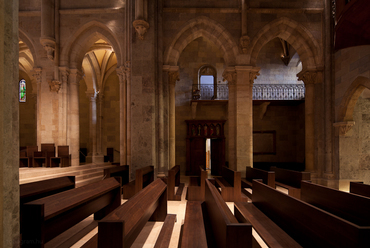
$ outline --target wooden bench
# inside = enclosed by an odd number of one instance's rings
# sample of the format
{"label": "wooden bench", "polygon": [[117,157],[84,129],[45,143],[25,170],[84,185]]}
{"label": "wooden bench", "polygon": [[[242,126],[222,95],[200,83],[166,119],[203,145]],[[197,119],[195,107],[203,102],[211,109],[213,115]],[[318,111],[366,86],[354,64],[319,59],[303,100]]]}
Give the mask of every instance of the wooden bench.
{"label": "wooden bench", "polygon": [[362,182],[350,182],[350,192],[354,194],[363,195],[361,196],[369,197],[370,199],[370,185],[366,184],[365,184]]}
{"label": "wooden bench", "polygon": [[237,201],[241,201],[241,172],[235,171],[224,166],[222,169],[222,178],[215,178],[215,185],[216,187],[219,191],[223,199],[228,202]]}
{"label": "wooden bench", "polygon": [[284,188],[288,190],[288,194],[299,199],[300,199],[301,185],[301,181],[304,180],[311,180],[310,172],[302,172],[284,169],[275,167],[271,167],[271,170],[275,172],[275,185]]}
{"label": "wooden bench", "polygon": [[23,212],[23,205],[28,202],[58,193],[71,189],[75,188],[75,176],[66,176],[62,177],[45,180],[20,185],[20,224],[21,234],[23,231],[23,222],[22,218]]}
{"label": "wooden bench", "polygon": [[133,243],[145,225],[149,221],[164,221],[162,228],[155,245],[156,248],[163,247],[168,247],[172,233],[172,230],[176,219],[176,215],[167,215],[167,185],[160,179],[156,179],[156,180],[143,189],[137,194],[109,214],[98,223],[98,237],[97,239],[99,248],[119,248],[130,247]]}
{"label": "wooden bench", "polygon": [[205,180],[207,179],[208,175],[206,170],[205,170],[201,167],[199,167],[199,176],[197,177],[190,177],[189,180],[189,184],[187,190],[187,197],[186,197],[188,201],[204,201],[205,189]]}
{"label": "wooden bench", "polygon": [[120,181],[114,178],[109,178],[104,180],[81,187],[73,189],[56,194],[33,201],[24,204],[23,213],[24,226],[22,235],[23,247],[44,247],[45,243],[49,241],[63,232],[94,213],[95,220],[101,219],[121,204]]}
{"label": "wooden bench", "polygon": [[370,241],[370,228],[361,227],[321,209],[296,198],[292,197],[262,183],[255,180],[253,182],[253,205],[255,206],[292,238],[303,247],[331,248],[352,248],[367,247]]}
{"label": "wooden bench", "polygon": [[[172,200],[181,201],[181,198],[184,187],[184,183],[180,183],[180,165],[176,165],[168,171],[167,188],[168,186],[168,200]],[[175,191],[175,186],[179,187],[178,188],[176,192]]]}
{"label": "wooden bench", "polygon": [[136,170],[136,175],[134,180],[122,186],[122,189],[123,199],[129,199],[152,182],[154,181],[154,166],[147,166]]}
{"label": "wooden bench", "polygon": [[[201,206],[201,202],[192,202],[190,201],[187,203],[185,219],[183,229],[183,233],[181,241],[181,248],[194,247],[211,247],[224,248],[231,247],[235,248],[242,247],[252,247],[252,226],[247,223],[239,223],[228,207],[216,188],[209,180],[206,180],[205,196],[205,200]],[[205,232],[203,230],[203,226],[200,220],[203,220]],[[207,241],[207,245],[205,245],[205,240]]]}
{"label": "wooden bench", "polygon": [[253,194],[248,191],[244,189],[246,188],[251,188],[252,190],[252,181],[255,179],[261,179],[263,183],[272,187],[275,187],[275,173],[271,171],[267,171],[259,169],[254,168],[247,166],[246,169],[246,177],[242,179],[241,180],[241,186],[243,194],[247,196],[248,198],[252,199],[252,195]]}
{"label": "wooden bench", "polygon": [[123,166],[118,166],[104,169],[104,180],[105,178],[116,177],[120,177],[121,179],[121,186],[125,185],[125,184],[129,183],[129,165],[121,165]]}
{"label": "wooden bench", "polygon": [[[301,196],[301,200],[306,202],[310,204],[333,214],[339,217],[355,224],[362,227],[369,228],[370,231],[370,198],[346,192],[341,191],[316,184],[311,183],[307,181],[302,181]],[[370,242],[370,236],[369,239]]]}

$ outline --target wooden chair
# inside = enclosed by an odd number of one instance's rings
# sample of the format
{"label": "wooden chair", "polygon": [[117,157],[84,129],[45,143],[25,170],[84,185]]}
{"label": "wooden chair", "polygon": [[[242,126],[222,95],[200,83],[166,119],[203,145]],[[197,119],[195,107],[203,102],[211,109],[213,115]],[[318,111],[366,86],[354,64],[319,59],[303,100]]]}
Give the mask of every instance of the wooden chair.
{"label": "wooden chair", "polygon": [[50,166],[53,167],[59,167],[57,166],[63,167],[67,167],[71,165],[71,156],[69,153],[69,146],[58,146],[58,157],[50,157]]}
{"label": "wooden chair", "polygon": [[33,167],[41,167],[46,166],[46,158],[44,153],[40,151],[34,151],[33,153],[33,157],[32,161],[33,159],[32,165],[33,163]]}
{"label": "wooden chair", "polygon": [[33,167],[33,160],[34,152],[37,152],[38,151],[38,147],[36,146],[27,146],[26,150],[27,150],[28,163],[28,167]]}
{"label": "wooden chair", "polygon": [[51,157],[55,157],[55,144],[53,143],[43,143],[45,144],[41,144],[41,152],[43,152],[45,157],[46,157],[46,167],[50,167],[50,159]]}

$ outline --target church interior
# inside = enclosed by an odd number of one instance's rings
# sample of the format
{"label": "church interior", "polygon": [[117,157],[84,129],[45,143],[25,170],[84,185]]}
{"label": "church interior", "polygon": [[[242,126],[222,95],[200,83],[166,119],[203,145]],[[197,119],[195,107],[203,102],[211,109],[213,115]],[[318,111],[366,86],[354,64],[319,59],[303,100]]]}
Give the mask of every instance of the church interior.
{"label": "church interior", "polygon": [[[0,0],[0,129],[2,140],[0,147],[1,202],[1,247],[275,247],[360,247],[369,242],[370,218],[368,211],[370,204],[370,17],[370,3],[366,0],[212,0],[104,0]],[[312,218],[313,225],[335,230],[324,238],[303,223]],[[26,190],[36,189],[36,181],[43,196],[25,201],[22,197]],[[368,195],[357,194],[355,187],[367,186]],[[332,201],[316,203],[321,196]],[[46,189],[50,187],[53,195],[46,197]],[[82,213],[97,208],[82,218]],[[281,207],[272,207],[277,200]],[[55,188],[67,184],[69,188]]]}

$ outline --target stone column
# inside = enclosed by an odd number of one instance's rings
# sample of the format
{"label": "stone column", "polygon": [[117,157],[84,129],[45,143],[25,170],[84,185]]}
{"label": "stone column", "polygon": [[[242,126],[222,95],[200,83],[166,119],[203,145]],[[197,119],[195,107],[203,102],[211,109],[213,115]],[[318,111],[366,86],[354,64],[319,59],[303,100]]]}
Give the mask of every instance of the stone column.
{"label": "stone column", "polygon": [[18,86],[19,77],[18,60],[19,56],[18,49],[18,13],[19,9],[18,5],[18,1],[10,0],[0,0],[0,96],[0,169],[0,175],[1,179],[0,190],[1,199],[0,208],[0,247],[7,247],[11,248],[20,247],[19,240],[19,144],[19,117]]}
{"label": "stone column", "polygon": [[34,68],[33,71],[33,76],[36,81],[37,88],[37,92],[36,109],[36,119],[37,125],[36,123],[37,131],[37,138],[36,136],[37,146],[40,147],[41,147],[41,115],[40,111],[41,105],[41,91],[42,73],[42,69],[40,68]]}
{"label": "stone column", "polygon": [[48,59],[52,60],[53,62],[54,58],[54,54],[56,46],[55,35],[55,22],[54,9],[55,11],[54,4],[54,0],[42,0],[41,5],[41,33],[40,42],[44,48],[46,50]]}
{"label": "stone column", "polygon": [[96,151],[95,160],[93,161],[100,162],[104,162],[104,155],[102,149],[102,123],[103,113],[102,115],[103,108],[103,104],[104,96],[100,91],[98,95],[97,93],[97,114],[96,133]]}
{"label": "stone column", "polygon": [[322,82],[322,71],[318,70],[308,70],[306,69],[297,74],[299,80],[303,81],[305,84],[305,145],[305,170],[312,173],[312,172],[316,173],[317,169],[315,165],[315,118],[314,114],[315,102],[315,84]]}
{"label": "stone column", "polygon": [[61,88],[58,94],[59,100],[59,130],[58,145],[67,145],[68,143],[67,136],[68,130],[68,95],[69,97],[68,90],[68,85],[69,69],[65,67],[61,67],[60,66],[59,71],[60,76],[59,76],[61,83],[62,83]]}
{"label": "stone column", "polygon": [[176,110],[175,101],[175,85],[177,80],[178,82],[179,78],[179,70],[178,66],[172,66],[168,68],[168,75],[169,97],[169,169],[170,169],[175,166],[176,161],[176,146],[175,141],[176,139],[175,134],[176,130],[175,115],[175,108]]}
{"label": "stone column", "polygon": [[119,92],[120,98],[120,164],[122,165],[126,165],[127,163],[127,128],[127,99],[126,94],[127,96],[126,87],[126,75],[125,70],[127,69],[123,66],[120,67],[116,69],[118,77],[119,77],[120,93]]}
{"label": "stone column", "polygon": [[229,87],[229,132],[229,166],[234,169],[243,173],[245,173],[246,166],[253,167],[253,108],[252,89],[254,80],[258,74],[259,68],[248,66],[235,66],[235,69],[231,68],[227,68],[224,73],[224,78],[228,80],[230,86]]}
{"label": "stone column", "polygon": [[89,100],[90,105],[89,108],[89,152],[86,157],[86,162],[89,163],[95,163],[94,158],[96,155],[97,140],[96,139],[96,131],[97,114],[96,101],[97,95],[95,91],[93,90],[92,92],[86,91],[86,95]]}
{"label": "stone column", "polygon": [[[131,117],[131,63],[130,61],[126,61],[125,67],[126,79],[126,102],[125,100],[126,106],[126,126],[127,124],[126,131],[126,163],[127,165],[131,165],[131,120],[132,119],[128,120],[127,116]],[[130,167],[130,175],[131,173],[131,166]]]}
{"label": "stone column", "polygon": [[72,157],[72,166],[79,166],[79,152],[80,146],[79,142],[80,138],[79,127],[79,83],[82,77],[82,73],[77,69],[71,69],[69,77],[69,95],[68,114],[69,126],[68,133],[68,137],[70,153]]}

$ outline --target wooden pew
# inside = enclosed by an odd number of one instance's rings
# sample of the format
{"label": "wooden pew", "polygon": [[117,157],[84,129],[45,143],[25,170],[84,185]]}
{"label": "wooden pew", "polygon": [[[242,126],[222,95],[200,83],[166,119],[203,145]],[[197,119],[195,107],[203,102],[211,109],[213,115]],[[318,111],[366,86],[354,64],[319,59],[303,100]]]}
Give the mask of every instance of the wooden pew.
{"label": "wooden pew", "polygon": [[187,200],[190,201],[204,201],[205,191],[205,184],[206,184],[205,180],[207,179],[208,175],[206,170],[205,170],[201,167],[198,168],[200,169],[199,172],[200,172],[198,177],[190,177],[189,180],[189,184],[187,190]]}
{"label": "wooden pew", "polygon": [[361,196],[369,197],[370,199],[370,185],[366,184],[365,184],[362,182],[350,182],[350,192],[354,194],[363,195]]}
{"label": "wooden pew", "polygon": [[154,221],[163,221],[165,222],[157,239],[155,247],[168,247],[176,217],[176,215],[167,215],[167,186],[161,179],[157,179],[112,212],[104,218],[98,223],[98,248],[119,248],[130,247],[133,243],[145,225],[149,220]]}
{"label": "wooden pew", "polygon": [[129,183],[129,165],[123,165],[121,166],[120,166],[104,169],[104,180],[105,178],[116,177],[120,177],[121,179],[121,186],[125,185],[125,184]]}
{"label": "wooden pew", "polygon": [[[167,188],[168,186],[168,200],[172,200],[181,201],[181,198],[184,187],[184,183],[180,183],[180,165],[176,165],[168,171]],[[176,192],[175,191],[175,186],[179,187],[178,188]]]}
{"label": "wooden pew", "polygon": [[246,169],[246,177],[242,179],[241,180],[241,186],[243,194],[247,196],[248,198],[252,199],[252,195],[253,194],[248,191],[244,189],[246,188],[252,188],[252,181],[255,179],[261,179],[263,183],[270,186],[275,188],[275,173],[271,171],[267,171],[259,169],[254,168],[247,166]]}
{"label": "wooden pew", "polygon": [[[199,206],[200,202],[188,202],[182,236],[181,245],[182,248],[193,247],[211,247],[224,248],[231,247],[235,248],[242,247],[252,247],[252,226],[247,223],[239,223],[228,207],[216,188],[209,180],[206,180],[206,187],[205,200],[201,209]],[[205,232],[201,231],[203,226],[198,226],[200,223],[199,217],[203,216]],[[203,245],[206,237],[207,242],[207,246]],[[198,220],[194,219],[197,215]],[[191,235],[195,233],[195,237]],[[204,237],[204,233],[207,235]]]}
{"label": "wooden pew", "polygon": [[185,248],[202,247],[207,248],[207,240],[204,223],[204,219],[202,209],[202,201],[187,201],[186,208],[185,217],[181,237],[181,248]]}
{"label": "wooden pew", "polygon": [[21,234],[23,231],[23,219],[22,219],[24,204],[38,199],[58,193],[75,188],[75,176],[66,176],[62,177],[45,180],[20,185],[20,224]]}
{"label": "wooden pew", "polygon": [[332,248],[352,248],[367,247],[370,241],[370,229],[367,227],[361,227],[321,209],[296,198],[292,197],[262,183],[255,180],[253,182],[253,204],[285,232],[303,247]]}
{"label": "wooden pew", "polygon": [[122,186],[122,189],[123,199],[129,199],[152,182],[154,181],[154,166],[147,166],[136,170],[136,175],[135,180],[132,181]]}
{"label": "wooden pew", "polygon": [[[316,184],[311,183],[307,181],[302,181],[301,196],[301,200],[326,211],[355,224],[364,227],[370,228],[370,198],[354,194],[341,191]],[[369,239],[370,242],[370,236]]]}
{"label": "wooden pew", "polygon": [[228,202],[235,201],[241,201],[241,172],[235,171],[228,168],[224,166],[222,169],[222,178],[215,178],[215,185],[217,189],[221,188],[221,189],[220,193],[223,199]]}
{"label": "wooden pew", "polygon": [[311,180],[310,172],[302,172],[284,169],[275,167],[271,167],[271,170],[275,172],[275,185],[284,188],[288,190],[288,194],[299,199],[300,199],[301,185],[301,181],[304,180]]}
{"label": "wooden pew", "polygon": [[101,219],[114,209],[119,206],[121,202],[120,185],[119,179],[111,178],[104,180],[81,187],[69,190],[33,201],[24,204],[23,219],[24,226],[22,235],[23,247],[44,247],[45,243],[49,241],[55,237],[79,222],[94,213],[94,218],[97,220]]}

